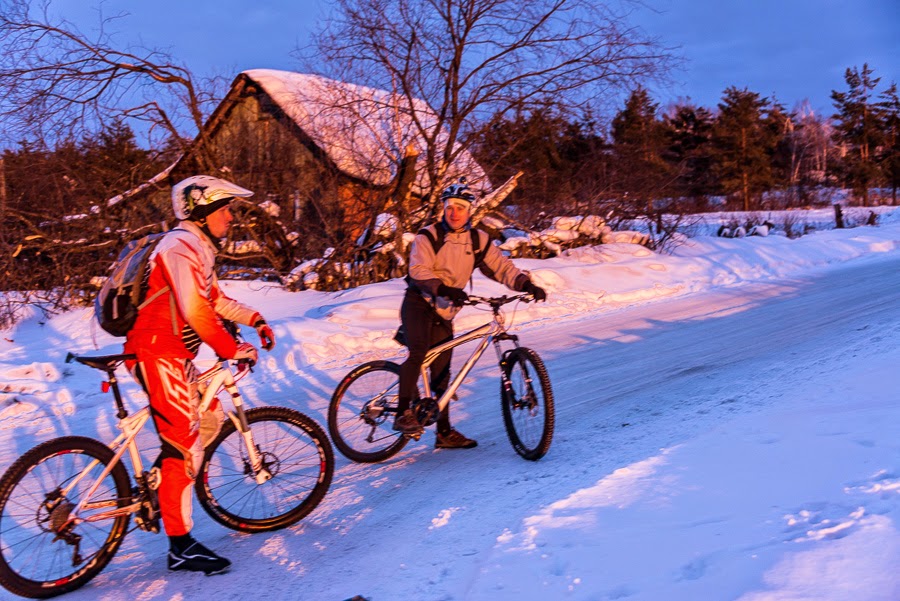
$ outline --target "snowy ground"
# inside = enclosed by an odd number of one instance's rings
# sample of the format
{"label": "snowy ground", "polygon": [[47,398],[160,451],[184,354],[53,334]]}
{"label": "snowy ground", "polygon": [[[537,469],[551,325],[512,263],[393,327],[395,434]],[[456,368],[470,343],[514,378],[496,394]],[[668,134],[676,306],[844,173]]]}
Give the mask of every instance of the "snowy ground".
{"label": "snowy ground", "polygon": [[[375,601],[497,599],[824,601],[900,599],[900,536],[900,444],[896,435],[900,412],[900,213],[882,215],[880,227],[821,232],[801,238],[695,239],[668,257],[631,245],[605,245],[546,261],[520,261],[551,293],[547,304],[519,306],[511,316],[524,344],[538,350],[548,365],[557,402],[557,430],[550,453],[538,463],[522,461],[508,445],[500,416],[496,367],[484,359],[461,390],[452,414],[458,428],[481,443],[470,451],[434,451],[430,433],[385,464],[356,465],[340,456],[331,492],[313,514],[290,530],[245,536],[217,526],[197,508],[195,535],[235,561],[233,572],[216,578],[165,572],[165,537],[133,532],[112,564],[90,584],[66,597],[91,600],[244,599],[254,594],[269,599],[343,600],[359,594]],[[403,284],[394,281],[339,293],[287,293],[264,284],[225,284],[231,294],[262,309],[278,334],[278,345],[243,388],[253,403],[291,405],[324,422],[328,400],[338,380],[354,365],[370,359],[403,357],[391,339]],[[91,326],[88,311],[75,311],[43,322],[38,314],[0,335],[0,470],[39,441],[70,433],[110,438],[115,416],[91,369],[62,363],[67,351],[116,353],[118,343]],[[468,309],[456,320],[459,332],[480,322],[484,315]],[[476,276],[474,289],[481,294],[502,293],[499,286]],[[143,402],[136,386],[124,378],[133,407]]]}

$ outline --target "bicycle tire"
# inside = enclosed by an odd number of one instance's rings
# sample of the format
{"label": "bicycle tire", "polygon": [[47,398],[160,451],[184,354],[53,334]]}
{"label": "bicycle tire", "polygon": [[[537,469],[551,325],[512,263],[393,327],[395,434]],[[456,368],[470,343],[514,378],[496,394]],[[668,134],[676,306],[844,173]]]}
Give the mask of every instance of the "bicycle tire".
{"label": "bicycle tire", "polygon": [[[504,422],[509,440],[515,452],[525,459],[535,461],[543,457],[549,450],[552,440],[555,417],[554,401],[548,373],[541,359],[533,350],[523,347],[519,347],[508,352],[500,364],[511,385],[510,390],[505,390],[501,380],[501,400]],[[534,386],[536,374],[540,388],[539,392]]]}
{"label": "bicycle tire", "polygon": [[[0,480],[0,583],[13,594],[33,598],[47,598],[66,593],[81,587],[102,571],[114,556],[124,539],[131,516],[127,514],[95,522],[82,521],[68,531],[81,537],[78,547],[81,561],[75,561],[75,545],[57,536],[58,531],[53,529],[52,522],[65,523],[70,509],[80,501],[79,495],[87,491],[115,456],[105,444],[86,437],[70,436],[54,439],[34,447],[14,462]],[[122,508],[131,502],[131,488],[128,474],[122,463],[117,463],[100,485],[91,500],[102,506],[92,510],[82,510],[81,517],[89,517],[92,512],[109,510],[112,504]],[[60,498],[55,493],[95,460],[99,462],[91,470],[89,476],[81,479],[68,496]],[[48,509],[46,502],[53,500],[55,509]]]}
{"label": "bicycle tire", "polygon": [[330,487],[334,469],[334,456],[326,434],[314,420],[295,410],[282,407],[261,407],[245,411],[253,436],[254,442],[273,478],[259,485],[252,476],[243,437],[231,420],[226,420],[220,432],[206,449],[195,485],[198,500],[203,508],[214,520],[227,527],[242,532],[257,532],[281,529],[300,521],[318,506]]}
{"label": "bicycle tire", "polygon": [[330,401],[327,421],[329,433],[336,448],[347,458],[357,463],[374,463],[390,458],[404,448],[409,439],[398,432],[392,430],[393,418],[396,414],[400,366],[394,362],[379,360],[357,366],[341,380]]}

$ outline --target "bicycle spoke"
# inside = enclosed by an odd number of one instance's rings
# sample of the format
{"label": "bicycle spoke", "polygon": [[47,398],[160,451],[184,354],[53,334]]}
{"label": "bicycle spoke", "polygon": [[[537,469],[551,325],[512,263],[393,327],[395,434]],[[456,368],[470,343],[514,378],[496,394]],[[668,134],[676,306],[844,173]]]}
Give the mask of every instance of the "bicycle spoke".
{"label": "bicycle spoke", "polygon": [[342,380],[335,392],[329,405],[328,426],[333,442],[340,452],[353,461],[364,462],[381,461],[399,452],[408,440],[392,429],[394,419],[397,415],[397,395],[399,380],[399,365],[384,361],[374,361],[358,367]]}
{"label": "bicycle spoke", "polygon": [[329,485],[332,471],[330,448],[320,429],[308,418],[292,410],[280,408],[260,408],[247,412],[254,445],[264,468],[272,478],[260,484],[252,472],[243,437],[233,427],[225,429],[208,450],[203,469],[204,481],[198,488],[198,497],[206,510],[216,519],[228,526],[247,531],[271,529],[290,525],[308,513],[321,499]]}
{"label": "bicycle spoke", "polygon": [[[70,521],[70,512],[74,511],[113,457],[112,451],[101,443],[81,437],[65,437],[39,445],[21,457],[7,472],[0,483],[0,569],[3,585],[13,592],[25,596],[45,596],[62,593],[81,586],[102,570],[116,552],[127,529],[128,515],[75,524]],[[101,481],[91,500],[106,505],[102,509],[82,511],[80,518],[100,516],[116,506],[124,504],[130,495],[129,479],[123,467],[119,463]],[[75,486],[63,496],[61,490],[80,477]]]}
{"label": "bicycle spoke", "polygon": [[521,347],[510,352],[504,364],[504,372],[509,384],[509,389],[501,384],[501,396],[504,421],[511,444],[518,454],[527,460],[538,460],[548,451],[552,438],[554,419],[554,409],[553,398],[548,375],[544,366],[537,354],[529,349]]}

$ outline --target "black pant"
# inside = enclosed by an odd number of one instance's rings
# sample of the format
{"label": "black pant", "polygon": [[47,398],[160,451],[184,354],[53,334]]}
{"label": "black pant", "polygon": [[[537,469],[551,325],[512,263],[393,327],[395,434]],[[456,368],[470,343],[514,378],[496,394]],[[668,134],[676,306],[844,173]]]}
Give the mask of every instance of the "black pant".
{"label": "black pant", "polygon": [[[409,354],[407,360],[400,366],[398,410],[401,415],[418,395],[417,382],[426,353],[431,347],[449,340],[453,337],[452,322],[441,318],[419,292],[408,288],[401,306],[401,322],[405,330]],[[445,391],[449,383],[452,351],[448,350],[440,355],[430,366],[430,383],[433,395],[437,398]],[[450,429],[449,405],[441,413],[437,422],[437,428],[440,433],[447,433]]]}

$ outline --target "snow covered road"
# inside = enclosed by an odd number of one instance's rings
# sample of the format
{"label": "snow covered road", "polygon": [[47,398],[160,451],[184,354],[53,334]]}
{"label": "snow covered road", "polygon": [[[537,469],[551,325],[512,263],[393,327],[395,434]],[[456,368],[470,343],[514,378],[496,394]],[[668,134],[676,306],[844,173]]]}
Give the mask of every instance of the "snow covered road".
{"label": "snow covered road", "polygon": [[[455,425],[480,444],[472,451],[434,451],[431,432],[383,465],[356,465],[340,456],[331,491],[315,513],[293,528],[269,534],[241,535],[215,525],[197,508],[196,536],[234,561],[232,573],[214,578],[165,572],[165,537],[133,532],[112,564],[90,584],[65,598],[114,600],[283,598],[339,601],[360,594],[374,601],[493,599],[633,599],[637,600],[900,599],[900,578],[893,575],[900,553],[895,523],[900,515],[900,447],[895,434],[900,408],[900,257],[896,252],[857,259],[790,278],[724,287],[614,310],[523,319],[516,333],[544,358],[551,376],[557,408],[557,431],[548,456],[536,463],[523,461],[509,448],[500,413],[497,372],[489,351],[462,389],[453,411]],[[9,465],[17,452],[55,434],[106,432],[111,412],[86,369],[59,375],[62,365],[50,352],[31,369],[51,371],[23,402],[0,404],[0,466]],[[263,368],[252,395],[282,403],[289,398],[324,425],[328,394],[354,361],[369,357],[367,351],[340,363],[297,367],[310,380],[292,387],[281,374],[292,362],[290,350],[275,357],[278,369]],[[1,356],[7,378],[12,372],[14,348]],[[843,588],[855,583],[862,593],[853,597]]]}

